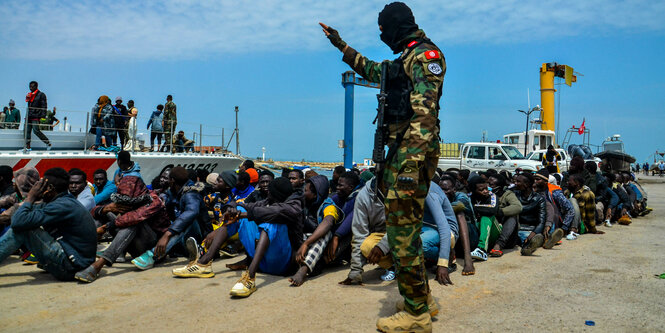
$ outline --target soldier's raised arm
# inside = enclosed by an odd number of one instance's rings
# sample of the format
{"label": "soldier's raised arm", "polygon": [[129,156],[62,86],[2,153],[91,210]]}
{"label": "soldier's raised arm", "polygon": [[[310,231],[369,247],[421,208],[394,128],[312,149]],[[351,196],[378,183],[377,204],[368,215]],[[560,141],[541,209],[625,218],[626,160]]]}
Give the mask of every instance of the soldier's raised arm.
{"label": "soldier's raised arm", "polygon": [[320,22],[322,28],[324,33],[330,41],[332,45],[338,48],[343,54],[342,60],[346,63],[357,73],[367,80],[371,82],[379,83],[381,74],[381,63],[373,61],[365,57],[351,47],[343,40],[341,38],[338,31],[327,25]]}

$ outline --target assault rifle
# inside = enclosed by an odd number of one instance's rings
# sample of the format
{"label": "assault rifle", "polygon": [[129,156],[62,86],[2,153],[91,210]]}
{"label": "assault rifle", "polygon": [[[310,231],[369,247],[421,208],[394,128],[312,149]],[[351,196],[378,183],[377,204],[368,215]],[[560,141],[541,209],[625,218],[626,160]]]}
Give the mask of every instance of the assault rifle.
{"label": "assault rifle", "polygon": [[386,80],[389,73],[389,61],[385,60],[381,65],[380,93],[377,96],[378,104],[377,111],[377,115],[373,123],[377,125],[374,137],[374,145],[372,158],[376,166],[377,188],[381,188],[382,184],[381,185],[383,170],[386,162],[386,156],[385,147],[389,134],[388,126],[384,121],[385,110],[387,106],[386,102],[387,98],[386,87]]}

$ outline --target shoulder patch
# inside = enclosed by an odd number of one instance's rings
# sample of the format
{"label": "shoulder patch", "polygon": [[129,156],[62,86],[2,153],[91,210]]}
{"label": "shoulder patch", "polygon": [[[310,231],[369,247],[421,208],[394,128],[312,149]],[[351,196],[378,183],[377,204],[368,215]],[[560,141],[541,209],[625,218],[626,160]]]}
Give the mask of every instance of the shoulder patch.
{"label": "shoulder patch", "polygon": [[438,59],[440,58],[439,53],[438,51],[434,50],[429,50],[424,52],[425,54],[426,59]]}
{"label": "shoulder patch", "polygon": [[411,47],[415,45],[417,43],[414,39],[414,41],[412,41],[409,43],[408,43],[407,47]]}
{"label": "shoulder patch", "polygon": [[438,63],[434,62],[432,62],[427,65],[427,69],[433,74],[436,75],[440,75],[442,72],[443,71],[441,67]]}

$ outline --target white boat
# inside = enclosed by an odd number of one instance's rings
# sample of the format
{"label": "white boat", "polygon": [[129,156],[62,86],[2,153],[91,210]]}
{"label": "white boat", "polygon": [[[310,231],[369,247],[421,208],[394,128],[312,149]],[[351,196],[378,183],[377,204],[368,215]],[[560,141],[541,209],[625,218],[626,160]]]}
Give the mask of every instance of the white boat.
{"label": "white boat", "polygon": [[[88,180],[92,182],[92,175],[96,169],[105,169],[110,179],[117,168],[116,161],[116,153],[110,152],[85,150],[94,143],[94,135],[81,132],[47,131],[44,132],[52,143],[54,149],[46,152],[46,145],[33,134],[32,139],[32,151],[23,151],[23,130],[14,130],[2,129],[0,133],[0,165],[10,165],[15,171],[24,167],[34,167],[42,174],[50,168],[59,167],[66,169],[78,168],[84,171],[88,176]],[[236,169],[243,160],[240,156],[232,154],[168,153],[164,152],[130,152],[132,160],[140,165],[143,179],[147,184],[167,167],[181,166],[193,169],[204,169],[210,172],[218,172]]]}

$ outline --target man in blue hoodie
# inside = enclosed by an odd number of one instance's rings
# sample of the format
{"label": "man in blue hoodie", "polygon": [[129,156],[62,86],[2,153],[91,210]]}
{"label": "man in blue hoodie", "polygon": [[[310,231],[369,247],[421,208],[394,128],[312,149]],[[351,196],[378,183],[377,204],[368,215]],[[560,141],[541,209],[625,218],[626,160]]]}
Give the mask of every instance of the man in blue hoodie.
{"label": "man in blue hoodie", "polygon": [[118,168],[114,175],[114,183],[118,183],[119,179],[125,176],[135,176],[140,178],[143,180],[140,173],[141,169],[139,164],[131,160],[131,154],[127,151],[123,150],[118,153],[117,158],[117,162]]}
{"label": "man in blue hoodie", "polygon": [[[163,117],[162,113],[164,106],[159,104],[156,111],[154,111],[151,115],[147,125],[147,129],[152,128],[150,137],[151,151],[159,151],[161,144],[163,132],[162,121],[163,123]],[[157,144],[157,149],[155,149],[154,142],[155,138],[157,138],[158,146]]]}
{"label": "man in blue hoodie", "polygon": [[[35,256],[44,269],[60,280],[73,280],[76,272],[94,263],[97,243],[95,224],[90,213],[68,192],[69,182],[69,175],[64,169],[54,168],[46,171],[43,178],[36,183],[29,192],[21,206],[12,217],[11,229],[6,232],[0,239],[0,263],[24,244]],[[41,199],[44,203],[34,204]]]}

